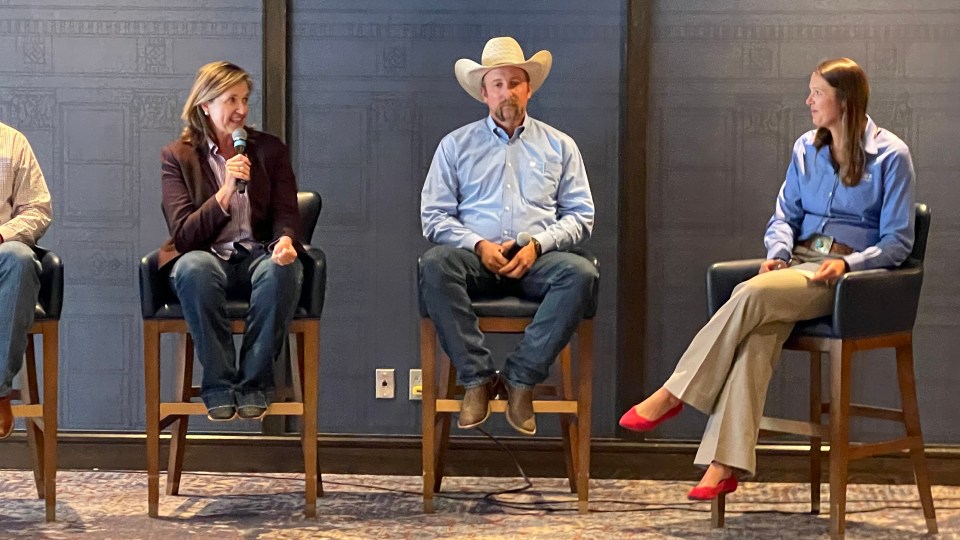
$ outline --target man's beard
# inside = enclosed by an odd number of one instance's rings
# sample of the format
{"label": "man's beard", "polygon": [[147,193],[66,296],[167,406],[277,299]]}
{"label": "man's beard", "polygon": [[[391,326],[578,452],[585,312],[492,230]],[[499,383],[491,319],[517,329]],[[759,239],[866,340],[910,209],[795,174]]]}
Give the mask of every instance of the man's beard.
{"label": "man's beard", "polygon": [[515,98],[508,98],[500,103],[494,111],[494,117],[499,121],[505,123],[515,121],[523,117],[525,113],[525,109],[523,109]]}

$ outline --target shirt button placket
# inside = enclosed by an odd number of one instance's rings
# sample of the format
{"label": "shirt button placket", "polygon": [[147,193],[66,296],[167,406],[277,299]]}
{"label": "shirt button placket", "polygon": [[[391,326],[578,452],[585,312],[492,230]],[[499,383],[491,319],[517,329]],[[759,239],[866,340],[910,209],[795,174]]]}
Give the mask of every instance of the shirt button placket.
{"label": "shirt button placket", "polygon": [[511,211],[513,196],[513,186],[517,180],[517,172],[513,162],[514,144],[508,144],[506,154],[506,164],[503,194],[503,221],[505,225],[504,230],[505,241],[511,237],[508,231],[516,228]]}

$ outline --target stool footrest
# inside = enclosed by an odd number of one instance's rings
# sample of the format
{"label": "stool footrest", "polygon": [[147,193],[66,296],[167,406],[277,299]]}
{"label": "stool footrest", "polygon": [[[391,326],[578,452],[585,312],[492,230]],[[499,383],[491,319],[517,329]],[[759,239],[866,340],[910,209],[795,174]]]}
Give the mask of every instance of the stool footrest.
{"label": "stool footrest", "polygon": [[27,418],[25,417],[36,418],[43,418],[43,408],[42,404],[20,404],[18,405],[12,405],[11,407],[14,417]]}
{"label": "stool footrest", "polygon": [[[193,415],[206,416],[208,411],[202,402],[160,402],[160,413],[161,423],[167,416],[174,416]],[[268,415],[303,415],[303,404],[299,402],[270,403],[266,413]]]}
{"label": "stool footrest", "polygon": [[849,460],[855,460],[881,454],[889,454],[914,449],[919,449],[923,448],[923,443],[921,437],[909,436],[899,439],[876,443],[871,443],[851,445],[848,454]]}
{"label": "stool footrest", "polygon": [[867,417],[885,420],[903,422],[904,418],[903,410],[899,409],[851,404],[850,407],[850,415],[853,416]]}
{"label": "stool footrest", "polygon": [[825,426],[805,421],[768,417],[761,417],[760,430],[778,433],[783,433],[816,437],[825,438],[829,437],[829,432]]}
{"label": "stool footrest", "polygon": [[[577,414],[578,410],[578,405],[577,401],[558,400],[533,400],[533,409],[534,413],[554,413]],[[436,402],[436,412],[459,412],[461,407],[461,401],[452,399],[438,399]],[[507,400],[490,400],[490,412],[505,413],[507,408]]]}
{"label": "stool footrest", "polygon": [[[533,390],[533,394],[534,398],[541,398],[545,397],[550,398],[560,398],[562,395],[560,388],[556,385],[550,384],[536,384]],[[460,385],[456,385],[453,389],[452,397],[462,398],[465,392],[465,388]]]}

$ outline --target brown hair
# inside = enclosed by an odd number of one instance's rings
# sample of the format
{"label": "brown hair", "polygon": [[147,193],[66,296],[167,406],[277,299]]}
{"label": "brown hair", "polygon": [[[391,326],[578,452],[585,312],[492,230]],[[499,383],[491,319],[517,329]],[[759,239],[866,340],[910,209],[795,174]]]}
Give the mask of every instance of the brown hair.
{"label": "brown hair", "polygon": [[[862,139],[866,125],[866,112],[869,96],[869,87],[866,75],[856,62],[848,58],[838,58],[821,62],[815,72],[823,77],[836,91],[836,98],[840,107],[843,141],[842,160],[833,159],[835,164],[839,161],[846,163],[846,168],[841,179],[846,186],[857,186],[864,172],[865,156],[862,144]],[[828,129],[820,127],[816,132],[814,144],[818,151],[824,146],[832,143],[832,134]]]}
{"label": "brown hair", "polygon": [[200,105],[216,98],[238,83],[243,82],[252,90],[252,79],[246,71],[232,63],[221,61],[207,63],[199,69],[192,87],[185,103],[181,116],[184,122],[184,127],[180,137],[182,141],[189,143],[198,148],[208,139],[214,139],[213,131]]}

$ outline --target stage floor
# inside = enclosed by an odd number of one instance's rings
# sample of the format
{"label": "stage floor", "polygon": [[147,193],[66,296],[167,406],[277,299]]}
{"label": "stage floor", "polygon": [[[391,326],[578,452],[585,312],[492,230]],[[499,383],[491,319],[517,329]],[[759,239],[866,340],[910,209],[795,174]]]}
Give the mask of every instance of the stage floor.
{"label": "stage floor", "polygon": [[[536,478],[525,492],[487,496],[492,492],[524,486],[523,478],[454,477],[444,480],[444,493],[438,494],[436,514],[422,514],[420,477],[400,476],[323,475],[325,495],[318,499],[318,520],[304,518],[302,474],[267,474],[184,473],[180,496],[164,496],[161,482],[160,519],[147,518],[146,474],[142,472],[62,471],[58,474],[57,523],[43,523],[44,503],[37,499],[31,471],[0,470],[0,538],[66,538],[77,536],[118,539],[239,538],[331,538],[341,539],[398,538],[584,539],[603,538],[813,538],[829,536],[827,485],[822,485],[823,514],[809,515],[809,495],[805,484],[745,483],[727,501],[726,529],[709,529],[709,503],[689,503],[684,496],[692,483],[627,480],[592,480],[590,514],[579,515],[565,480]],[[914,486],[851,485],[848,491],[847,539],[917,538],[926,532]],[[960,538],[960,487],[933,486],[941,538]]]}

